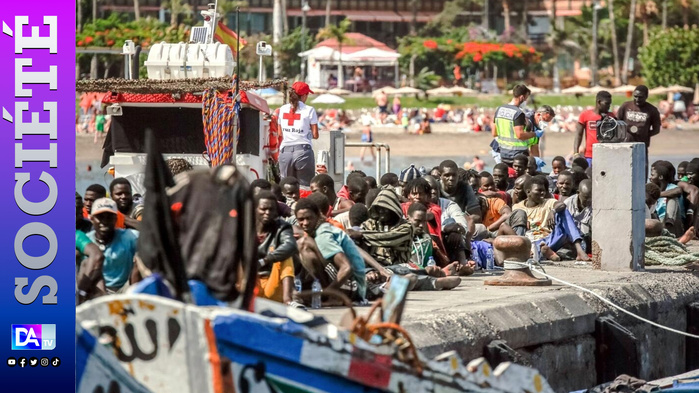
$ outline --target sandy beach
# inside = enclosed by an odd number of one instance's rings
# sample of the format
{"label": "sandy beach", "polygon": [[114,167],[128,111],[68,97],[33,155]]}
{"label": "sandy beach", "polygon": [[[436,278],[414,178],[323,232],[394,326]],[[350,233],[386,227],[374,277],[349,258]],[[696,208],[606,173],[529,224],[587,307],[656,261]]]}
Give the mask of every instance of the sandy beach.
{"label": "sandy beach", "polygon": [[[493,138],[487,133],[466,133],[442,132],[425,135],[404,134],[397,126],[395,131],[375,131],[374,136],[375,142],[386,143],[390,145],[392,157],[428,157],[432,158],[447,157],[470,157],[474,155],[489,156],[490,149],[489,144]],[[699,129],[693,130],[663,130],[660,135],[653,138],[650,150],[651,155],[667,157],[672,156],[699,156]],[[573,133],[552,133],[545,136],[544,157],[552,157],[558,155],[568,155],[572,150],[574,138]],[[76,140],[76,161],[80,162],[101,160],[101,141],[95,144],[92,136],[77,135]],[[347,141],[359,142],[360,132],[347,133]],[[359,152],[357,148],[352,148],[347,151],[347,156],[356,156]]]}

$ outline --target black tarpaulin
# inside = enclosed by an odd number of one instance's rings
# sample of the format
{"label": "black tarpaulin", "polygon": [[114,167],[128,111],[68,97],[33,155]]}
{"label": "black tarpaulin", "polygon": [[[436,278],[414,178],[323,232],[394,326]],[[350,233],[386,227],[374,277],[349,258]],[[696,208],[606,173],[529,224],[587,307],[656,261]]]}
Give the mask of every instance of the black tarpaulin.
{"label": "black tarpaulin", "polygon": [[144,182],[145,190],[144,210],[139,238],[138,253],[145,266],[153,272],[161,273],[166,280],[174,287],[176,299],[188,301],[189,290],[182,256],[180,250],[176,227],[172,215],[167,189],[174,185],[171,175],[159,150],[157,141],[153,132],[148,129],[145,133],[145,140],[147,155],[145,178]]}

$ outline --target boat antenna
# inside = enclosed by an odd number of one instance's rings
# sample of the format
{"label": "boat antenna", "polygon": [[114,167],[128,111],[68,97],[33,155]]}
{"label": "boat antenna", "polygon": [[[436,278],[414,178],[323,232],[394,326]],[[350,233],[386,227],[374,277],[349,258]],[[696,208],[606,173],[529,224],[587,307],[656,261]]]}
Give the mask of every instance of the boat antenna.
{"label": "boat antenna", "polygon": [[217,22],[218,10],[218,0],[215,0],[213,14],[211,29],[211,34],[207,43],[213,43],[216,29],[218,21]]}
{"label": "boat antenna", "polygon": [[239,92],[240,80],[239,70],[240,70],[239,62],[240,64],[240,9],[239,5],[236,9],[236,32],[237,36],[236,59],[236,72],[235,74],[237,77],[235,94],[236,98]]}

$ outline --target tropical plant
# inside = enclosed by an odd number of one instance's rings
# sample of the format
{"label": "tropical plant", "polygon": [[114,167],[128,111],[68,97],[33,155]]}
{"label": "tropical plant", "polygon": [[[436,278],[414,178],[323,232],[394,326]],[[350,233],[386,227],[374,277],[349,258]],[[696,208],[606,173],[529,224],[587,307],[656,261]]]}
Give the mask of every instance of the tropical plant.
{"label": "tropical plant", "polygon": [[193,8],[188,4],[184,4],[182,0],[167,0],[169,1],[161,3],[161,7],[170,9],[170,25],[174,27],[178,26],[179,20],[179,15],[186,13],[191,13]]}
{"label": "tropical plant", "polygon": [[304,37],[301,32],[302,28],[299,26],[283,37],[280,44],[276,50],[279,54],[282,65],[282,75],[292,76],[293,75],[300,75],[301,62],[306,61],[297,55],[304,49],[311,49],[316,43],[314,39],[311,35],[307,34]]}
{"label": "tropical plant", "polygon": [[81,32],[76,35],[76,47],[121,47],[126,40],[132,40],[135,44],[139,45],[143,48],[147,48],[153,43],[162,41],[171,42],[178,42],[187,41],[189,37],[189,27],[182,25],[174,27],[150,18],[127,22],[125,15],[111,14],[107,19],[98,19],[93,23],[85,24]]}
{"label": "tropical plant", "polygon": [[220,15],[220,20],[224,21],[229,14],[234,14],[237,8],[243,9],[250,6],[247,1],[234,1],[228,0],[230,1],[225,1],[218,3],[218,7],[217,11]]}
{"label": "tropical plant", "polygon": [[346,35],[351,25],[351,21],[349,19],[345,19],[336,25],[329,25],[320,30],[317,35],[317,39],[335,39],[338,44],[338,51],[340,54],[338,62],[338,86],[344,86],[344,74],[342,71],[342,46],[345,44],[349,44],[351,40]]}
{"label": "tropical plant", "polygon": [[423,67],[418,73],[414,75],[414,81],[415,87],[422,90],[426,90],[431,89],[437,86],[441,78],[439,75],[437,75],[427,67]]}
{"label": "tropical plant", "polygon": [[656,29],[651,32],[649,43],[640,49],[639,58],[642,64],[641,72],[647,84],[654,86],[667,86],[675,84],[686,86],[693,86],[699,82],[699,64],[696,60],[696,55],[699,51],[699,28],[695,27],[687,29],[677,27],[664,30]]}

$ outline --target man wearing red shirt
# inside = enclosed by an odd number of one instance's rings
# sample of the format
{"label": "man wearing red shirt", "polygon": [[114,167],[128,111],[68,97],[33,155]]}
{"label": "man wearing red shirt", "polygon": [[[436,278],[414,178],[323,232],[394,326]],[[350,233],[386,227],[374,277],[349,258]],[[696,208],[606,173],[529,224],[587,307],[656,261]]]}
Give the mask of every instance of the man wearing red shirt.
{"label": "man wearing red shirt", "polygon": [[609,116],[614,116],[609,112],[612,101],[612,95],[607,91],[599,91],[596,96],[596,106],[594,110],[586,110],[581,113],[578,121],[574,143],[574,153],[579,154],[583,135],[585,135],[585,146],[584,156],[590,165],[592,164],[592,146],[598,142],[597,135],[597,122],[602,119],[602,114]]}

